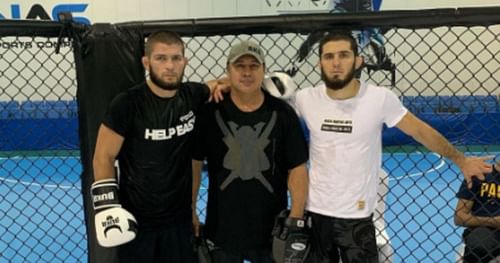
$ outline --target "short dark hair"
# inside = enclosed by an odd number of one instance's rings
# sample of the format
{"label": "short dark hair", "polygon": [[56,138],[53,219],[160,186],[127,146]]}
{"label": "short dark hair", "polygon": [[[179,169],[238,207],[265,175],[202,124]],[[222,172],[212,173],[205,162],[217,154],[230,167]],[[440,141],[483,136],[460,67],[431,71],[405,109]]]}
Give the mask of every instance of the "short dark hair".
{"label": "short dark hair", "polygon": [[326,43],[333,41],[345,41],[349,42],[352,50],[355,56],[358,56],[359,52],[358,51],[358,45],[356,39],[353,37],[352,32],[348,31],[333,31],[331,32],[330,32],[321,39],[319,43],[319,54],[320,58],[323,52],[323,48]]}
{"label": "short dark hair", "polygon": [[185,46],[183,41],[179,34],[176,33],[171,31],[161,30],[163,31],[157,31],[150,34],[147,39],[145,45],[145,54],[146,56],[150,56],[152,51],[152,46],[156,43],[162,43],[170,45],[175,44],[181,45],[182,47],[182,52],[184,55]]}

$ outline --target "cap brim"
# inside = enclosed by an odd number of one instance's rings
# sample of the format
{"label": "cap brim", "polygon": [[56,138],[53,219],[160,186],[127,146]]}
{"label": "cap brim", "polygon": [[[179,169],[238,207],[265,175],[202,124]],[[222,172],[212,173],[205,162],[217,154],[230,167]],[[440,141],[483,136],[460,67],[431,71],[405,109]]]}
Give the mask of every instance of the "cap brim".
{"label": "cap brim", "polygon": [[260,57],[258,53],[249,51],[240,54],[232,58],[229,62],[229,63],[233,64],[235,62],[241,57],[247,55],[253,56],[259,63],[264,64],[264,62]]}

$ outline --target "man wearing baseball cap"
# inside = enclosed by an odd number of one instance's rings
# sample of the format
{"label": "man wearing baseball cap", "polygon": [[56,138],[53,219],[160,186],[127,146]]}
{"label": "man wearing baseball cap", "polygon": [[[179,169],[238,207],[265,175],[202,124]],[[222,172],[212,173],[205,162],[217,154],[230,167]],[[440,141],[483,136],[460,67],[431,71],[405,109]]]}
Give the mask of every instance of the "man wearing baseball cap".
{"label": "man wearing baseball cap", "polygon": [[[262,89],[265,70],[265,59],[263,51],[257,43],[246,40],[232,46],[227,59],[227,74],[231,88],[221,103],[208,103],[197,117],[193,155],[193,207],[195,207],[199,188],[203,161],[207,160],[209,181],[207,211],[204,233],[212,247],[213,262],[222,263],[241,263],[246,260],[256,263],[273,263],[271,248],[272,233],[275,217],[283,210],[287,208],[287,189],[291,196],[291,208],[287,218],[300,220],[303,216],[308,182],[306,164],[308,157],[307,145],[296,113],[286,102],[274,97]],[[194,226],[199,225],[198,216],[193,214]]]}
{"label": "man wearing baseball cap", "polygon": [[265,63],[264,55],[262,50],[258,44],[250,40],[244,40],[246,41],[242,41],[238,44],[232,47],[228,56],[228,61],[227,59],[228,64],[232,64],[236,62],[239,58],[245,55],[249,55],[254,57],[255,61],[256,59],[258,63],[264,65]]}

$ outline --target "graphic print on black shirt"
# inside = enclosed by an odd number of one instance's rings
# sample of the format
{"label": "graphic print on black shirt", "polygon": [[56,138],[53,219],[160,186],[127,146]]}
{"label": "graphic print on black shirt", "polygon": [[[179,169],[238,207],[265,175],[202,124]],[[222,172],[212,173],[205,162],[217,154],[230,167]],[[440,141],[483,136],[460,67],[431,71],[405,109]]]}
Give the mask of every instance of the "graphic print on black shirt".
{"label": "graphic print on black shirt", "polygon": [[193,111],[189,111],[188,113],[180,117],[179,120],[180,124],[171,127],[159,129],[149,128],[145,128],[144,135],[144,139],[147,140],[160,141],[165,140],[169,140],[178,136],[182,136],[192,131],[194,127],[195,117]]}
{"label": "graphic print on black shirt", "polygon": [[195,123],[198,110],[209,97],[209,89],[205,84],[185,82],[173,97],[166,98],[160,97],[153,93],[145,82],[122,93],[113,100],[103,121],[105,125],[124,137],[123,145],[118,156],[120,171],[120,196],[122,205],[135,216],[141,227],[173,224],[191,219],[191,190],[192,186],[191,175],[191,138]]}
{"label": "graphic print on black shirt", "polygon": [[269,192],[273,193],[274,191],[271,185],[261,172],[270,169],[270,163],[264,151],[270,141],[269,136],[276,123],[277,114],[273,111],[270,121],[263,131],[265,123],[261,121],[253,126],[239,126],[235,123],[230,121],[226,125],[223,121],[219,109],[215,113],[216,122],[224,135],[223,141],[229,149],[224,157],[223,167],[231,171],[229,175],[220,186],[220,190],[224,190],[234,179],[239,178],[245,180],[257,179]]}
{"label": "graphic print on black shirt", "polygon": [[485,174],[485,180],[480,180],[474,177],[472,180],[473,186],[469,189],[465,180],[462,183],[456,195],[458,198],[473,201],[473,205],[471,208],[471,214],[475,216],[492,217],[500,215],[500,172],[495,165],[492,172],[488,174]]}

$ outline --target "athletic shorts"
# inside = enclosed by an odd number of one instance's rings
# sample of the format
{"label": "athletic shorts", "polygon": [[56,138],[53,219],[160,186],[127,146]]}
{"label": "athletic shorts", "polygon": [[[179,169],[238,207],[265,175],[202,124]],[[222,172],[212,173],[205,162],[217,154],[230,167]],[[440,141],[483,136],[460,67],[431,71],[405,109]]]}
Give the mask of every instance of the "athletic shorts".
{"label": "athletic shorts", "polygon": [[500,255],[500,230],[494,228],[486,227],[469,227],[464,230],[463,237],[465,244],[463,263],[488,263],[493,259]]}
{"label": "athletic shorts", "polygon": [[354,219],[347,219],[331,217],[318,214],[311,212],[312,222],[311,249],[309,256],[306,262],[313,263],[322,263],[339,262],[340,257],[343,263],[357,262],[374,263],[378,263],[378,254],[375,235],[375,227],[371,216],[366,218]]}
{"label": "athletic shorts", "polygon": [[270,250],[253,250],[247,251],[240,253],[236,253],[225,250],[221,248],[217,248],[212,252],[213,262],[216,263],[242,263],[246,260],[252,263],[273,263],[272,255]]}
{"label": "athletic shorts", "polygon": [[118,247],[118,257],[120,263],[154,263],[158,262],[179,263],[197,263],[197,257],[194,248],[194,244],[192,222],[182,224],[178,224],[171,226],[165,226],[143,229],[139,229],[136,238],[130,242]]}

